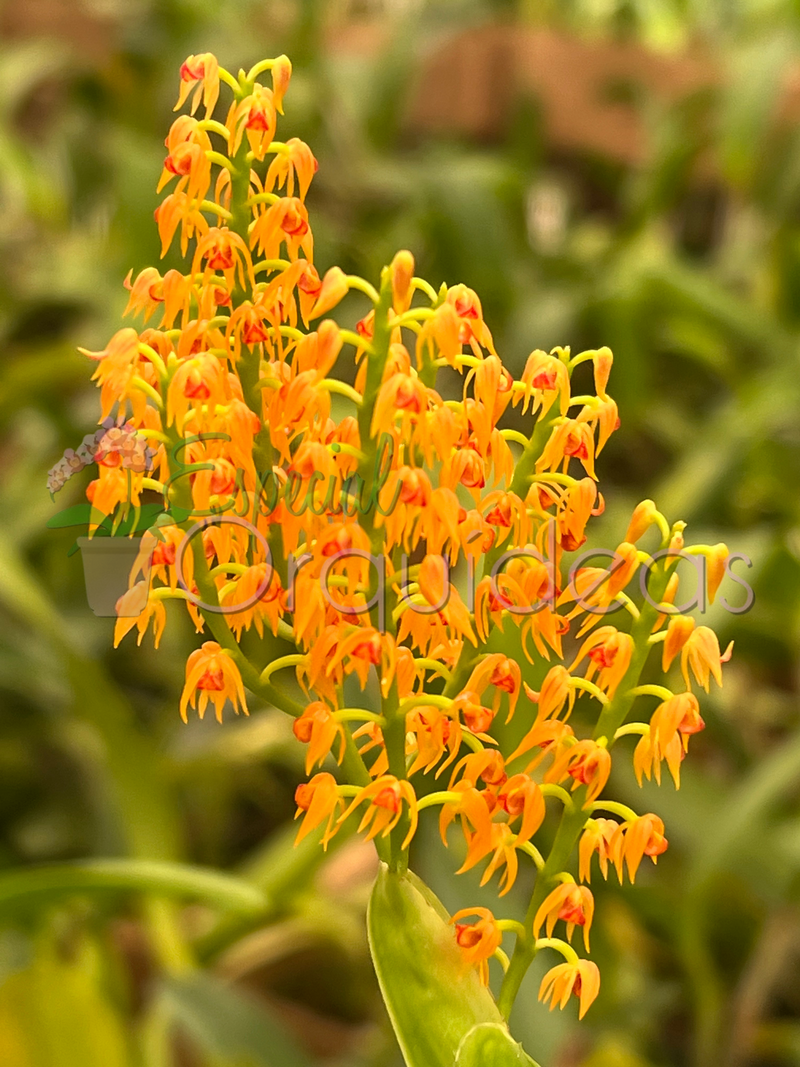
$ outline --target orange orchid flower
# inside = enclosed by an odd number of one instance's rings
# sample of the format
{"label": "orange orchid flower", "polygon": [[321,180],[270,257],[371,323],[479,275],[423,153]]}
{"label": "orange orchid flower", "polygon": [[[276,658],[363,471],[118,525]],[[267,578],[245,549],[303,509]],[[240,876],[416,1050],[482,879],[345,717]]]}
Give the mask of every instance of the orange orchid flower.
{"label": "orange orchid flower", "polygon": [[521,817],[521,821],[517,834],[519,841],[528,841],[543,823],[545,815],[545,801],[539,785],[526,774],[514,774],[499,788],[498,799],[501,808],[508,814],[510,823]]}
{"label": "orange orchid flower", "polygon": [[579,843],[579,877],[581,881],[590,882],[592,856],[597,852],[599,864],[603,878],[607,880],[608,870],[608,862],[611,857],[610,844],[620,824],[614,820],[603,818],[593,818],[587,821]]}
{"label": "orange orchid flower", "polygon": [[627,867],[628,876],[632,885],[644,855],[649,856],[655,864],[659,855],[666,851],[668,843],[664,835],[664,822],[654,814],[647,814],[617,826],[609,843],[608,852],[614,863],[620,883],[622,882],[623,866]]}
{"label": "orange orchid flower", "polygon": [[[464,960],[469,965],[478,965],[480,978],[483,985],[488,985],[489,978],[488,961],[500,946],[502,941],[502,931],[498,928],[495,918],[489,909],[479,907],[458,910],[451,918],[450,923],[455,924],[456,940],[463,953]],[[477,915],[477,921],[473,923],[459,923],[458,920]]]}
{"label": "orange orchid flower", "polygon": [[289,139],[276,155],[268,169],[265,181],[265,190],[271,191],[286,184],[287,196],[294,197],[295,180],[297,180],[301,200],[305,200],[311,181],[318,168],[318,163],[308,145],[298,138],[294,137]]}
{"label": "orange orchid flower", "polygon": [[240,672],[227,650],[221,648],[217,642],[208,641],[191,653],[187,661],[185,683],[180,702],[180,711],[184,722],[188,721],[187,708],[197,706],[199,716],[202,720],[208,701],[214,705],[217,721],[222,722],[222,710],[229,699],[236,713],[241,709],[245,714],[249,714]]}
{"label": "orange orchid flower", "polygon": [[602,791],[608,780],[611,768],[611,756],[606,747],[590,739],[578,741],[571,747],[564,746],[558,753],[552,766],[545,775],[545,782],[562,782],[567,775],[574,779],[572,787],[573,791],[581,785],[587,786],[586,799],[583,807],[589,806]]}
{"label": "orange orchid flower", "polygon": [[410,825],[402,845],[403,849],[407,848],[416,831],[418,819],[416,794],[410,783],[406,780],[387,774],[376,779],[360,791],[339,819],[340,824],[365,800],[370,801],[358,828],[359,833],[368,828],[366,839],[370,840],[379,834],[385,838],[398,823],[403,812],[403,802],[406,806]]}
{"label": "orange orchid flower", "polygon": [[662,660],[662,671],[666,673],[677,655],[685,645],[695,628],[695,623],[693,618],[681,615],[673,615],[669,621],[663,647]]}
{"label": "orange orchid flower", "polygon": [[306,783],[300,783],[295,792],[295,801],[297,805],[295,819],[304,815],[295,843],[296,845],[310,832],[327,819],[327,824],[322,839],[323,848],[327,850],[328,843],[337,831],[339,823],[334,819],[338,811],[344,807],[344,801],[339,794],[336,780],[328,772],[320,772]]}
{"label": "orange orchid flower", "polygon": [[560,964],[549,970],[543,978],[538,997],[541,1002],[551,1001],[550,1011],[557,1006],[563,1010],[570,996],[575,994],[579,999],[579,1019],[582,1019],[598,994],[600,985],[600,973],[596,963],[588,960],[578,960],[576,964],[568,963]]}
{"label": "orange orchid flower", "polygon": [[180,71],[180,92],[174,110],[181,108],[194,87],[195,91],[191,104],[191,114],[195,113],[202,97],[207,119],[214,110],[219,94],[218,60],[211,52],[189,56],[182,65]]}
{"label": "orange orchid flower", "polygon": [[551,937],[556,921],[566,922],[566,935],[569,942],[576,925],[582,928],[586,950],[589,951],[589,936],[594,910],[594,899],[589,889],[584,886],[578,886],[571,879],[558,885],[545,899],[536,914],[533,924],[533,936],[538,938],[542,925],[545,925],[547,937]]}
{"label": "orange orchid flower", "polygon": [[517,853],[517,846],[521,841],[506,822],[492,822],[482,830],[477,831],[468,838],[468,846],[466,859],[457,873],[462,873],[470,869],[491,854],[491,858],[481,878],[480,886],[487,884],[497,870],[503,869],[499,884],[499,896],[504,896],[509,892],[516,880],[519,863]]}
{"label": "orange orchid flower", "polygon": [[117,619],[115,623],[113,645],[117,648],[124,636],[136,625],[138,632],[137,645],[140,645],[149,624],[153,622],[154,646],[157,650],[166,625],[166,611],[163,601],[148,596],[149,590],[147,582],[143,580],[131,586],[118,600],[116,606]]}
{"label": "orange orchid flower", "polygon": [[301,715],[293,722],[292,729],[295,737],[302,743],[308,745],[305,763],[305,773],[309,774],[315,765],[321,765],[330,752],[338,738],[340,745],[337,762],[341,763],[344,756],[346,740],[344,728],[334,717],[330,709],[322,701],[315,701],[307,706]]}
{"label": "orange orchid flower", "polygon": [[718,638],[714,631],[705,626],[700,626],[693,631],[684,644],[681,653],[681,670],[688,689],[690,686],[690,672],[705,691],[709,691],[710,678],[713,677],[718,686],[722,685],[721,665],[729,660],[732,652],[733,642],[729,644],[725,652],[720,654]]}

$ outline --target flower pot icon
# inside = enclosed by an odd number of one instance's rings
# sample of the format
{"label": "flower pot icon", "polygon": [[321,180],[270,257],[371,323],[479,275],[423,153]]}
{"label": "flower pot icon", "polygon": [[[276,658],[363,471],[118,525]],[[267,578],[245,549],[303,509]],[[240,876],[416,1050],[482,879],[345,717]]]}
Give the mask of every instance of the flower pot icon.
{"label": "flower pot icon", "polygon": [[[143,551],[141,538],[95,536],[78,538],[83,564],[87,600],[94,614],[99,617],[136,617],[146,607],[152,556],[152,552]],[[117,602],[130,587],[133,569],[141,575],[141,604],[136,600],[127,602],[121,611],[117,612]]]}

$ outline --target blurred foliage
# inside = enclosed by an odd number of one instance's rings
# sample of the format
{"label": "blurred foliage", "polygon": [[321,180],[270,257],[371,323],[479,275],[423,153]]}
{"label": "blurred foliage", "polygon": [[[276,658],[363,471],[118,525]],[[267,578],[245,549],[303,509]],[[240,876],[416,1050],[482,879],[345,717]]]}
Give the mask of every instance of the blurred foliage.
{"label": "blurred foliage", "polygon": [[[518,370],[532,347],[611,345],[617,358],[612,383],[624,422],[600,462],[607,543],[620,535],[631,505],[645,495],[710,543],[720,539],[750,558],[756,605],[746,614],[710,613],[737,651],[676,795],[670,785],[639,794],[629,770],[619,769],[616,789],[628,802],[664,815],[671,849],[632,891],[597,884],[602,995],[584,1023],[536,1007],[537,974],[526,979],[512,1026],[538,1061],[561,1067],[773,1067],[800,1064],[800,741],[797,662],[800,633],[800,129],[774,120],[781,92],[800,72],[800,8],[794,0],[396,0],[324,3],[313,0],[134,0],[52,5],[75,16],[51,34],[42,0],[38,19],[10,15],[0,52],[0,450],[0,1042],[4,1067],[292,1067],[320,1061],[367,1067],[397,1067],[400,1060],[380,1005],[366,946],[363,913],[372,870],[369,854],[338,837],[326,858],[311,839],[292,851],[293,792],[302,758],[282,717],[264,707],[242,722],[180,724],[175,707],[192,634],[172,618],[161,650],[111,647],[111,622],[89,614],[71,530],[47,531],[46,471],[97,419],[95,396],[76,344],[100,349],[119,323],[126,273],[156,261],[155,188],[181,60],[209,48],[235,69],[268,54],[288,53],[296,65],[284,135],[307,139],[321,163],[311,200],[319,261],[374,276],[398,247],[411,247],[426,278],[465,282],[480,293],[502,357]],[[634,95],[648,134],[645,161],[637,167],[591,152],[554,150],[543,135],[538,102],[522,98],[491,142],[410,129],[407,110],[424,56],[464,28],[510,22],[605,40],[622,39],[673,57],[702,47],[722,74],[688,99],[669,106],[644,88]],[[448,907],[485,903],[475,879],[453,879],[458,858],[435,847],[433,827],[424,826],[415,865]],[[372,49],[337,48],[337,28],[354,20],[389,28]],[[81,476],[62,491],[60,506],[79,502],[86,482]]]}

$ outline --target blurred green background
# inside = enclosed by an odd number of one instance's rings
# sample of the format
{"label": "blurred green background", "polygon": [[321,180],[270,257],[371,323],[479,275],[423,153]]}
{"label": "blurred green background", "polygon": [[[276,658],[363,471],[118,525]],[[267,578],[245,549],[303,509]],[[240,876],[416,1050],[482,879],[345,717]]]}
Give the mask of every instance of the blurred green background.
{"label": "blurred green background", "polygon": [[[518,374],[531,348],[612,346],[622,426],[599,462],[608,544],[621,535],[632,504],[650,495],[671,520],[686,519],[692,541],[724,541],[753,562],[736,568],[756,589],[755,607],[745,614],[709,613],[722,641],[737,640],[724,687],[702,705],[709,729],[693,741],[682,789],[638,790],[627,766],[616,775],[618,797],[664,816],[671,849],[632,889],[600,884],[595,955],[603,974],[602,994],[584,1022],[536,1006],[537,975],[527,978],[512,1027],[543,1067],[778,1067],[800,1063],[800,496],[800,6],[793,0],[329,0],[7,0],[0,10],[0,1060],[5,1067],[397,1067],[401,1062],[373,980],[362,924],[372,871],[370,851],[338,838],[326,858],[313,847],[291,851],[293,792],[302,775],[302,755],[281,715],[264,708],[243,722],[181,724],[176,707],[193,633],[173,615],[161,650],[111,647],[112,620],[95,619],[86,606],[79,555],[67,557],[74,533],[44,529],[55,510],[80,499],[89,474],[75,477],[52,504],[46,488],[46,470],[97,423],[97,400],[77,344],[98,350],[119,325],[126,273],[156,262],[155,191],[182,59],[209,49],[233,69],[285,51],[296,65],[280,135],[306,138],[321,164],[310,198],[320,267],[335,263],[373,278],[398,247],[410,247],[431,283],[464,281],[479,292],[501,356]],[[493,900],[455,870],[427,824],[415,864],[450,908]],[[86,859],[71,888],[31,873],[37,865]],[[523,884],[503,913],[522,912]]]}

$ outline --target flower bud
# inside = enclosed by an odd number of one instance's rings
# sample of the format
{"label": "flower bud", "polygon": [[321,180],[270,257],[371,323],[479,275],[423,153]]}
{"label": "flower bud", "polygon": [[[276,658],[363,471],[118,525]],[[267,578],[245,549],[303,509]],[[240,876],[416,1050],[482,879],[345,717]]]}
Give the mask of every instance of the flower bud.
{"label": "flower bud", "polygon": [[646,499],[638,504],[634,510],[625,537],[625,541],[635,543],[649,528],[655,522],[656,508],[655,504],[651,499]]}
{"label": "flower bud", "polygon": [[727,544],[719,543],[711,548],[706,554],[708,568],[707,573],[707,589],[709,602],[713,603],[717,592],[726,571],[726,562],[730,553]]}
{"label": "flower bud", "polygon": [[346,276],[339,267],[333,266],[325,273],[317,299],[310,313],[310,318],[316,318],[329,311],[337,305],[347,293],[349,289]]}
{"label": "flower bud", "polygon": [[413,256],[408,250],[402,250],[395,255],[390,266],[390,273],[392,289],[393,305],[394,310],[398,315],[407,310],[410,304],[413,291],[411,286],[414,274],[415,265]]}
{"label": "flower bud", "polygon": [[277,111],[282,115],[283,113],[282,101],[289,84],[292,72],[292,63],[286,55],[280,55],[274,62],[272,68],[272,77],[274,104]]}
{"label": "flower bud", "polygon": [[664,644],[662,659],[662,670],[666,672],[677,654],[681,651],[692,633],[695,625],[693,618],[681,615],[676,615],[671,617],[668,625],[666,638]]}
{"label": "flower bud", "polygon": [[594,365],[594,384],[597,395],[603,399],[606,395],[606,388],[613,362],[613,356],[610,349],[603,347],[597,351],[593,361]]}

